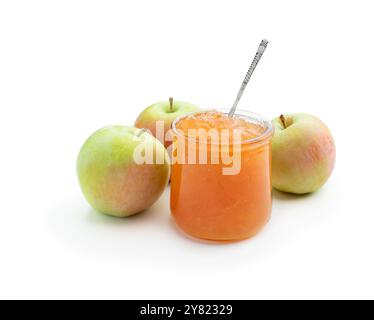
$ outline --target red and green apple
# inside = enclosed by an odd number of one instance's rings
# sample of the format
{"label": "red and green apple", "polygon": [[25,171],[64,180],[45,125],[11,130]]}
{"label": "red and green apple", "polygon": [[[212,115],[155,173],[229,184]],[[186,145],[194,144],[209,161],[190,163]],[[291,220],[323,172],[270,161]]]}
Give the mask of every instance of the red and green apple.
{"label": "red and green apple", "polygon": [[272,141],[272,183],[274,188],[281,191],[298,194],[304,194],[313,192],[319,189],[329,178],[333,170],[335,162],[336,152],[334,141],[332,136],[327,126],[318,118],[308,114],[296,113],[294,114],[288,114],[275,118],[272,122],[275,128],[275,132]]}
{"label": "red and green apple", "polygon": [[[164,144],[165,148],[167,148],[171,145],[171,141],[165,137],[170,129],[174,120],[179,117],[199,110],[197,106],[187,102],[175,100],[173,98],[169,98],[169,101],[164,101],[153,104],[144,110],[138,117],[135,123],[135,127],[139,128],[143,128],[147,129]],[[164,135],[162,137],[158,137],[158,135],[156,131],[156,124],[158,121],[163,123],[163,131]]]}
{"label": "red and green apple", "polygon": [[[83,194],[91,206],[102,213],[119,217],[126,217],[140,212],[150,207],[161,195],[168,184],[170,175],[170,160],[167,152],[162,144],[151,135],[137,128],[120,126],[109,126],[101,129],[92,134],[81,148],[77,161],[77,174]],[[143,144],[151,148],[157,158],[163,160],[157,163],[150,163],[138,164],[134,156],[137,148]]]}

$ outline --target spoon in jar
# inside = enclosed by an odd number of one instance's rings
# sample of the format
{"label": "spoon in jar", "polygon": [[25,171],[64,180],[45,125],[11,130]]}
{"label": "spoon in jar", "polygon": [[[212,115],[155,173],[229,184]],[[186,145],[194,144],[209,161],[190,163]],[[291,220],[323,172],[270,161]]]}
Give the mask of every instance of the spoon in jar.
{"label": "spoon in jar", "polygon": [[265,50],[267,46],[268,42],[268,41],[264,39],[259,46],[259,47],[254,58],[248,71],[242,83],[236,98],[232,107],[229,113],[229,117],[232,117],[235,113],[238,104],[252,75]]}

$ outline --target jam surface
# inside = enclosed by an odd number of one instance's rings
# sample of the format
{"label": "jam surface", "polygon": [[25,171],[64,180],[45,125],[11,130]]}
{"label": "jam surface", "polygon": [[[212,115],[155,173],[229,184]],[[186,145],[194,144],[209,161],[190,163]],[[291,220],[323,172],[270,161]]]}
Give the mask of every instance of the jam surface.
{"label": "jam surface", "polygon": [[[226,114],[213,110],[193,114],[181,119],[176,125],[176,129],[188,137],[192,137],[192,130],[204,130],[208,131],[213,129],[219,131],[223,135],[227,135],[231,138],[240,136],[241,141],[249,140],[257,137],[264,133],[265,129],[261,126],[239,116],[229,117]],[[234,130],[240,134],[234,136]]]}

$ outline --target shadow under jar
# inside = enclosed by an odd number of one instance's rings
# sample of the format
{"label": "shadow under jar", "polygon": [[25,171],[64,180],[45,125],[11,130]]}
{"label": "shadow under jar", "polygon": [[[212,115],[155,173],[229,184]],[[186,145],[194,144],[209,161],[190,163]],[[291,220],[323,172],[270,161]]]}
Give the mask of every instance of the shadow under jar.
{"label": "shadow under jar", "polygon": [[[245,239],[253,236],[266,224],[270,217],[272,204],[271,193],[271,140],[274,131],[271,122],[259,115],[239,109],[233,119],[228,117],[229,110],[221,110],[216,111],[210,110],[196,112],[176,119],[173,124],[173,158],[171,182],[171,208],[172,214],[178,226],[188,235],[201,239],[217,241],[232,241]],[[201,135],[204,130],[207,134]]]}

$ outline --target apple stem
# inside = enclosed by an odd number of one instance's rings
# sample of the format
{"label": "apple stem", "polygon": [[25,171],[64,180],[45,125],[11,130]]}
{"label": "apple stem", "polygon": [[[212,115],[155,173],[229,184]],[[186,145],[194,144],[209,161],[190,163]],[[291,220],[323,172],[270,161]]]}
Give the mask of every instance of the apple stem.
{"label": "apple stem", "polygon": [[284,128],[287,128],[286,119],[284,115],[282,113],[280,116],[280,119],[282,123]]}
{"label": "apple stem", "polygon": [[170,112],[174,111],[173,110],[173,97],[170,97],[169,100],[170,108]]}

